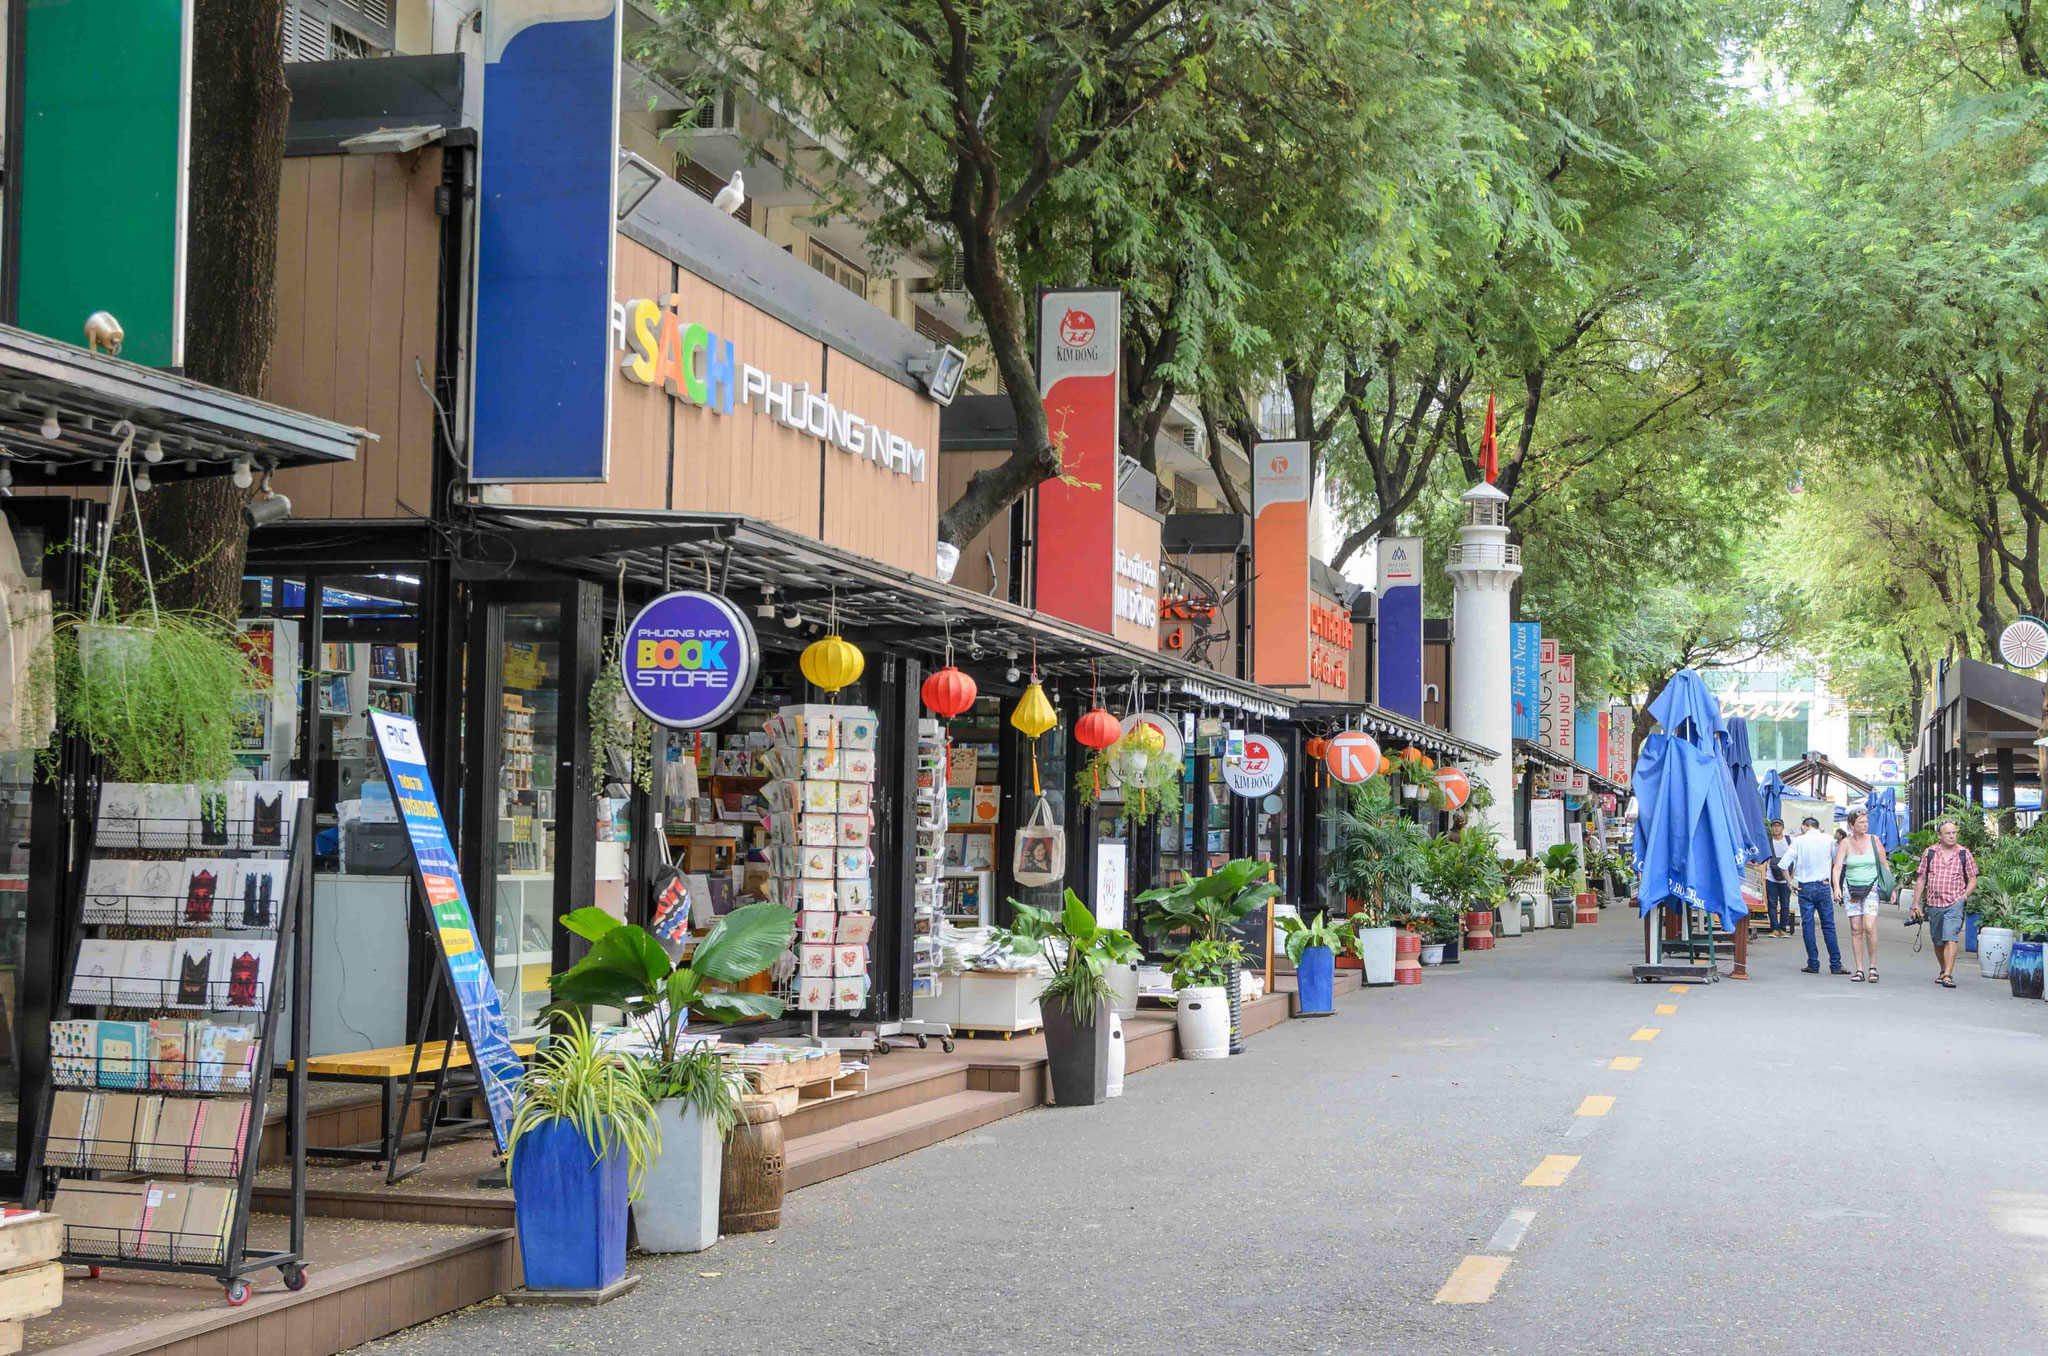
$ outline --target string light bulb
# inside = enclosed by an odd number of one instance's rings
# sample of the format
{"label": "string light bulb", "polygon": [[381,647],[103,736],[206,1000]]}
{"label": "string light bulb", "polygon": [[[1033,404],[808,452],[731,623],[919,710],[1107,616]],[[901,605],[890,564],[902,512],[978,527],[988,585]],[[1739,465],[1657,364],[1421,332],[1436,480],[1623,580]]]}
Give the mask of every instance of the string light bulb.
{"label": "string light bulb", "polygon": [[234,464],[233,483],[237,489],[248,489],[254,482],[253,469],[251,461],[247,456],[236,460]]}
{"label": "string light bulb", "polygon": [[134,478],[134,488],[139,493],[149,492],[153,483],[146,468],[136,471]]}
{"label": "string light bulb", "polygon": [[46,413],[39,428],[40,436],[46,440],[53,441],[57,440],[61,437],[62,431],[55,408],[51,407]]}
{"label": "string light bulb", "polygon": [[160,435],[152,434],[148,442],[143,449],[143,457],[145,461],[151,464],[161,463],[165,455]]}

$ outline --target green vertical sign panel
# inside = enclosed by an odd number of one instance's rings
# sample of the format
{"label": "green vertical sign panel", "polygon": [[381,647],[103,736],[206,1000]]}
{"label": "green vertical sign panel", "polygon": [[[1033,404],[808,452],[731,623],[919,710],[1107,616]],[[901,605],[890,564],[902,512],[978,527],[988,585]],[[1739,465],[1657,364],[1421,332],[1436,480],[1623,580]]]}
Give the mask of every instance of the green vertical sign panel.
{"label": "green vertical sign panel", "polygon": [[112,313],[126,332],[121,357],[151,367],[181,365],[183,336],[186,153],[189,119],[189,0],[29,0],[25,19],[18,323],[23,329],[83,346],[85,318],[99,309]]}

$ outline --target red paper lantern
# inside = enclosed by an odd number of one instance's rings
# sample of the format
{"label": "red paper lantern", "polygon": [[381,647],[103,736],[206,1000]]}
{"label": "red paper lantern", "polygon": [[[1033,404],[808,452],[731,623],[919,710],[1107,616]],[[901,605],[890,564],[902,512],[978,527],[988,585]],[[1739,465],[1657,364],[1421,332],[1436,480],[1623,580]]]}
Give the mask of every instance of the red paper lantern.
{"label": "red paper lantern", "polygon": [[962,714],[972,707],[977,695],[977,687],[973,679],[957,668],[950,665],[931,674],[922,684],[921,697],[924,704],[941,718],[949,720]]}
{"label": "red paper lantern", "polygon": [[1319,761],[1324,757],[1327,749],[1327,740],[1319,736],[1310,738],[1304,745],[1305,753],[1310,760]]}
{"label": "red paper lantern", "polygon": [[1074,728],[1075,738],[1085,746],[1099,750],[1115,744],[1122,736],[1121,724],[1109,711],[1098,707],[1089,711],[1078,720]]}

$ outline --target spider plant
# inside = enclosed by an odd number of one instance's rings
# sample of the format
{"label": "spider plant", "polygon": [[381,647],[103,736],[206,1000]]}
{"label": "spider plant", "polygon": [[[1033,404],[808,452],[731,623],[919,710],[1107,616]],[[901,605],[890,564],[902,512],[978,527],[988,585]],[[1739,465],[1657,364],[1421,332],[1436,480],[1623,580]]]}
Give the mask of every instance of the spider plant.
{"label": "spider plant", "polygon": [[565,1016],[565,1030],[544,1036],[517,1086],[507,1152],[508,1164],[515,1158],[523,1137],[554,1121],[564,1122],[577,1131],[600,1161],[615,1152],[627,1155],[630,1191],[635,1197],[648,1166],[660,1151],[660,1138],[640,1061],[633,1055],[605,1048],[580,1014],[570,1013]]}

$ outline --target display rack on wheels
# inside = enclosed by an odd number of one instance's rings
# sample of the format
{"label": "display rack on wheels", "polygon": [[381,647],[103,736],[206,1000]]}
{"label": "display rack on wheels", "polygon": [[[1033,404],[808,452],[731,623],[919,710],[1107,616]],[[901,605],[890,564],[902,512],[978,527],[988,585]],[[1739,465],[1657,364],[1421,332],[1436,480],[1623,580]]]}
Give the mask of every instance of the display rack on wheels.
{"label": "display rack on wheels", "polygon": [[25,1195],[40,1194],[65,1221],[64,1264],[199,1274],[219,1281],[231,1306],[247,1303],[253,1274],[275,1267],[292,1292],[305,1286],[305,1064],[291,1060],[284,1129],[289,1147],[289,1226],[283,1248],[251,1248],[248,1228],[274,1070],[284,1058],[276,1042],[288,987],[290,1050],[305,1049],[308,1029],[306,929],[312,903],[313,805],[299,782],[231,782],[184,786],[105,783],[91,827],[91,860],[78,885],[69,967],[59,979],[63,999],[51,1024],[51,1078],[42,1096]]}

